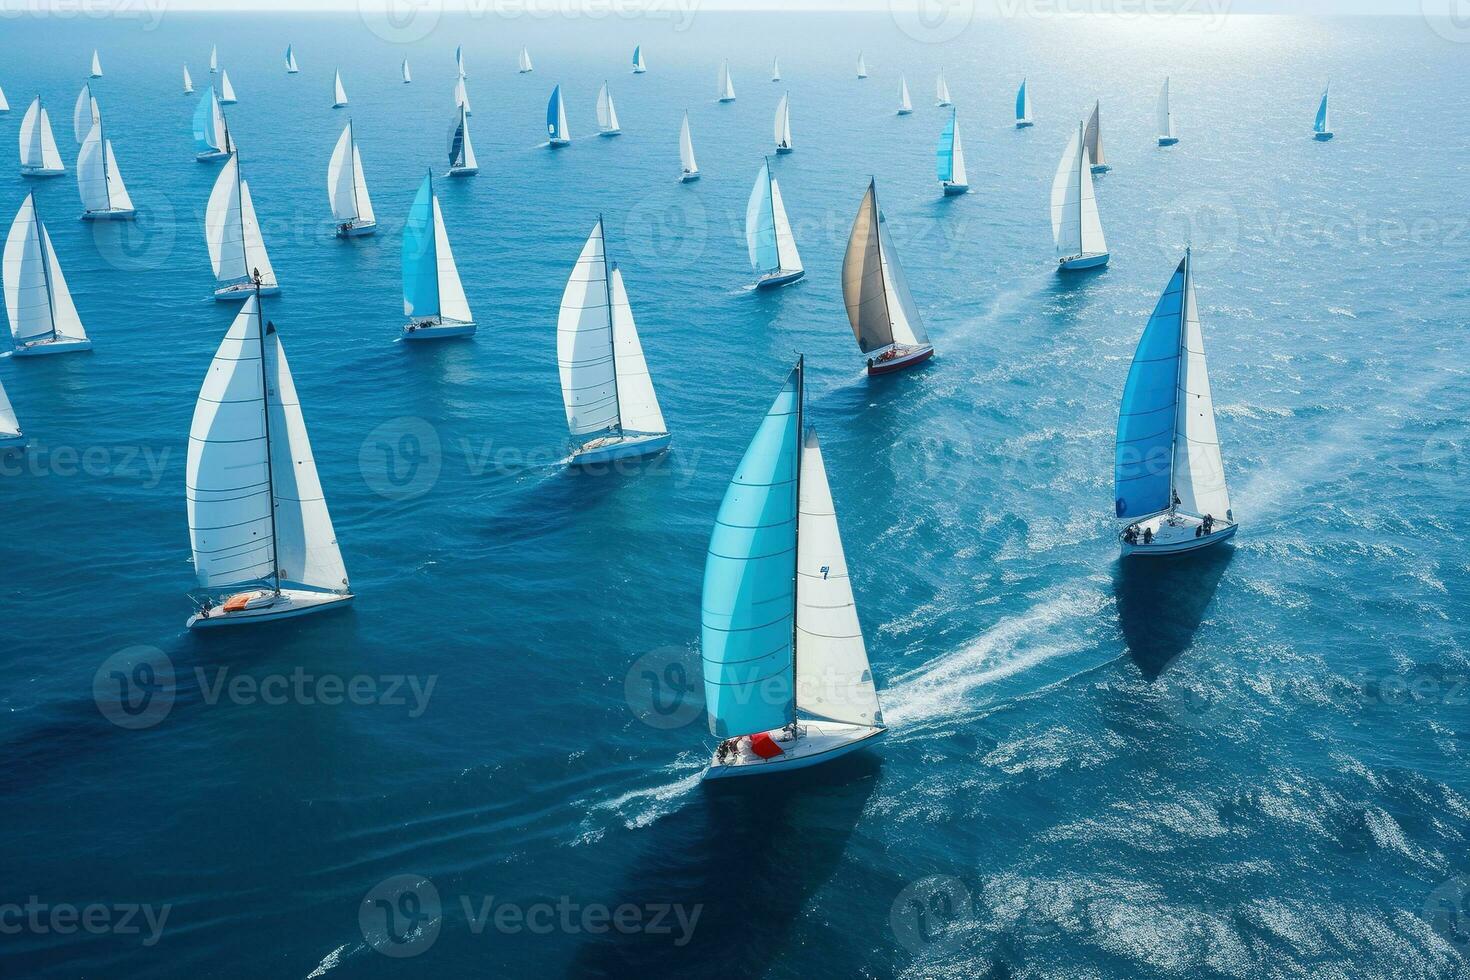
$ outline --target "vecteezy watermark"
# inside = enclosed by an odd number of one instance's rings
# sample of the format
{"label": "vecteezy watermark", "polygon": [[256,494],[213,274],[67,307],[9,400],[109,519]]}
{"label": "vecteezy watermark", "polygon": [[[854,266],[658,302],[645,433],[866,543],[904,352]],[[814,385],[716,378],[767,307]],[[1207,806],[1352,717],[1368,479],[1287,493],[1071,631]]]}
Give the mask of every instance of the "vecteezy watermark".
{"label": "vecteezy watermark", "polygon": [[1009,19],[1024,17],[1077,19],[1100,16],[1111,16],[1125,22],[1135,22],[1145,20],[1167,20],[1184,16],[1203,18],[1205,29],[1212,30],[1222,27],[1229,14],[1231,0],[999,0],[999,9],[1002,16]]}
{"label": "vecteezy watermark", "polygon": [[1470,676],[1445,673],[1441,668],[1429,667],[1416,674],[1400,674],[1374,675],[1363,673],[1356,678],[1355,685],[1364,701],[1374,704],[1395,705],[1423,704],[1462,707],[1470,704]]}
{"label": "vecteezy watermark", "polygon": [[685,727],[703,714],[702,681],[697,666],[691,669],[690,663],[698,664],[699,660],[683,648],[667,646],[646,653],[636,659],[625,674],[624,691],[626,701],[635,716],[650,727],[661,729],[675,729]]}
{"label": "vecteezy watermark", "polygon": [[359,17],[367,28],[379,38],[390,43],[409,44],[425,39],[435,29],[443,12],[443,0],[357,0]]}
{"label": "vecteezy watermark", "polygon": [[[568,896],[526,903],[499,900],[493,895],[460,894],[455,898],[470,933],[479,937],[489,929],[500,935],[599,935],[613,932],[625,935],[638,934],[667,937],[676,948],[686,946],[692,939],[704,906],[678,903],[620,903],[580,902]],[[397,958],[413,957],[427,951],[439,937],[444,921],[444,906],[437,888],[425,875],[408,874],[392,876],[367,891],[359,906],[359,925],[366,944],[384,955]]]}
{"label": "vecteezy watermark", "polygon": [[172,908],[171,904],[159,905],[132,903],[91,903],[84,905],[42,902],[37,895],[30,895],[25,903],[9,902],[0,903],[0,935],[72,935],[80,933],[91,935],[142,936],[141,945],[151,947],[158,943]]}
{"label": "vecteezy watermark", "polygon": [[897,941],[911,953],[930,952],[934,946],[955,943],[971,919],[972,903],[970,892],[961,880],[952,876],[935,875],[912,882],[899,892],[890,908],[889,925]]}
{"label": "vecteezy watermark", "polygon": [[1173,252],[1187,245],[1231,248],[1243,240],[1263,243],[1275,248],[1315,246],[1330,242],[1394,249],[1408,246],[1454,248],[1470,242],[1470,217],[1459,215],[1381,216],[1364,210],[1308,212],[1262,206],[1248,206],[1223,191],[1188,192],[1164,207],[1156,219],[1157,243]]}
{"label": "vecteezy watermark", "polygon": [[151,31],[160,26],[169,0],[6,0],[0,7],[0,20],[13,20],[23,17],[62,20],[81,18],[96,20],[142,20],[144,31]]}
{"label": "vecteezy watermark", "polygon": [[121,271],[136,272],[163,268],[172,254],[177,234],[176,213],[169,198],[165,196],[150,197],[131,221],[95,221],[90,223],[94,244],[101,259],[110,266]]}
{"label": "vecteezy watermark", "polygon": [[1470,472],[1470,428],[1454,426],[1445,431],[1435,432],[1426,439],[1419,460],[1419,472],[1422,479],[1438,489],[1457,493],[1461,491]]}
{"label": "vecteezy watermark", "polygon": [[1470,3],[1465,0],[1420,0],[1421,13],[1429,27],[1442,38],[1457,43],[1470,43]]}
{"label": "vecteezy watermark", "polygon": [[404,501],[422,496],[430,491],[438,480],[442,464],[442,446],[436,429],[423,418],[404,416],[388,420],[374,428],[362,442],[359,452],[359,468],[367,485],[372,491],[389,500]]}
{"label": "vecteezy watermark", "polygon": [[889,0],[889,11],[892,19],[901,32],[920,43],[943,43],[959,37],[975,18],[976,0]]}
{"label": "vecteezy watermark", "polygon": [[370,32],[390,43],[409,44],[422,40],[434,31],[446,10],[476,20],[491,17],[506,19],[522,17],[535,19],[602,20],[611,17],[627,20],[673,20],[673,31],[681,32],[691,28],[699,0],[357,0],[359,16]]}
{"label": "vecteezy watermark", "polygon": [[165,719],[173,706],[176,687],[172,661],[160,649],[149,646],[133,646],[120,651],[107,658],[94,675],[93,696],[100,713],[109,721],[121,728],[132,730],[150,728]]}
{"label": "vecteezy watermark", "polygon": [[1463,953],[1470,952],[1470,876],[1460,875],[1442,883],[1430,892],[1423,909],[1424,917],[1439,935]]}
{"label": "vecteezy watermark", "polygon": [[635,203],[626,213],[623,224],[623,249],[640,268],[666,273],[671,262],[691,264],[697,261],[703,253],[709,235],[709,220],[700,198],[681,193],[672,188],[645,196]]}
{"label": "vecteezy watermark", "polygon": [[68,478],[76,477],[137,479],[145,490],[156,488],[161,482],[172,452],[172,447],[128,446],[91,446],[49,445],[36,439],[30,443],[25,453],[0,456],[0,477],[17,477],[25,475],[35,477]]}

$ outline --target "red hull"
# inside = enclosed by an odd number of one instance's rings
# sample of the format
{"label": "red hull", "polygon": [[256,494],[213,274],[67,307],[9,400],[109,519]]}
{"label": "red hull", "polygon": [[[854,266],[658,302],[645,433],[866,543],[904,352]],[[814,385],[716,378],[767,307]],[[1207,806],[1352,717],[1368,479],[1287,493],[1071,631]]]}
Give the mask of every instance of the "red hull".
{"label": "red hull", "polygon": [[933,346],[929,346],[909,354],[892,358],[886,361],[873,361],[868,365],[867,372],[871,376],[894,373],[924,362],[933,356],[934,352]]}

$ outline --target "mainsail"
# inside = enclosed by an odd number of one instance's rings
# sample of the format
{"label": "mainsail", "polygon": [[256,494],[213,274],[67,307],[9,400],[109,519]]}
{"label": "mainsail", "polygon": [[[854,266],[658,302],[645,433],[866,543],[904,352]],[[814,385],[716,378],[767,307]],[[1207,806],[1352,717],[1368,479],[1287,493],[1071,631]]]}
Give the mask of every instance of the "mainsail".
{"label": "mainsail", "polygon": [[783,93],[777,105],[774,120],[774,139],[777,150],[789,150],[792,146],[792,141],[789,106],[789,93]]}
{"label": "mainsail", "polygon": [[532,61],[527,48],[523,46],[519,54],[518,69],[520,73],[528,73],[533,71]]}
{"label": "mainsail", "polygon": [[333,215],[338,222],[348,222],[368,224],[376,222],[363,172],[360,153],[356,143],[353,123],[349,120],[338,140],[329,163],[327,184]]}
{"label": "mainsail", "polygon": [[723,60],[721,66],[718,81],[718,101],[723,102],[733,101],[736,97],[732,78],[730,73],[728,60]]}
{"label": "mainsail", "polygon": [[1105,253],[1107,248],[1094,195],[1089,156],[1083,137],[1083,128],[1080,122],[1060,160],[1054,179],[1051,196],[1052,227],[1057,256],[1061,258]]}
{"label": "mainsail", "polygon": [[433,192],[431,174],[421,185],[410,210],[403,234],[402,252],[404,313],[416,321],[469,323],[473,321],[447,235],[438,201]]}
{"label": "mainsail", "polygon": [[334,99],[333,108],[348,106],[348,99],[341,78],[339,70],[334,70]]}
{"label": "mainsail", "polygon": [[192,79],[186,63],[183,67],[183,94],[192,94],[194,90]]}
{"label": "mainsail", "polygon": [[238,101],[229,78],[227,70],[222,69],[220,73],[220,100],[222,104],[233,104]]}
{"label": "mainsail", "polygon": [[951,116],[941,134],[936,152],[937,177],[943,184],[961,187],[967,185],[968,180],[956,110],[952,110]]}
{"label": "mainsail", "polygon": [[23,170],[62,173],[64,169],[54,138],[47,111],[38,96],[31,104],[23,118],[19,132],[20,162]]}
{"label": "mainsail", "polygon": [[912,111],[912,103],[905,76],[901,74],[900,83],[899,104],[898,113],[904,114]]}
{"label": "mainsail", "polygon": [[1166,77],[1161,88],[1157,102],[1157,122],[1158,136],[1160,140],[1173,139],[1175,134],[1170,106],[1169,89],[1169,79]]}
{"label": "mainsail", "polygon": [[265,249],[247,183],[240,174],[238,154],[233,152],[218,176],[207,205],[205,227],[207,244],[215,277],[222,286],[251,280],[254,271],[260,272],[262,286],[269,287],[277,285],[273,270]]}
{"label": "mainsail", "polygon": [[940,107],[946,107],[952,104],[949,90],[942,69],[938,75],[936,81],[936,104]]}
{"label": "mainsail", "polygon": [[93,126],[100,122],[100,112],[95,98],[91,93],[90,84],[84,84],[74,106],[73,122],[75,139],[78,144],[83,143]]}
{"label": "mainsail", "polygon": [[927,336],[890,241],[876,199],[875,182],[871,181],[854,222],[842,266],[843,295],[850,323],[862,352],[867,353],[897,344],[906,347],[928,344]]}
{"label": "mainsail", "polygon": [[87,336],[72,300],[48,233],[37,212],[33,194],[28,194],[13,221],[6,240],[3,259],[3,292],[12,337],[17,346],[52,339],[85,340]]}
{"label": "mainsail", "polygon": [[599,129],[604,134],[614,134],[620,132],[620,127],[613,99],[607,82],[605,81],[599,90],[597,98],[596,111]]}
{"label": "mainsail", "polygon": [[118,169],[111,142],[105,138],[101,120],[94,124],[84,140],[77,161],[78,186],[85,212],[132,212],[134,207]]}
{"label": "mainsail", "polygon": [[696,174],[698,170],[690,130],[688,112],[685,111],[681,125],[680,134],[680,150],[681,166],[683,174]]}

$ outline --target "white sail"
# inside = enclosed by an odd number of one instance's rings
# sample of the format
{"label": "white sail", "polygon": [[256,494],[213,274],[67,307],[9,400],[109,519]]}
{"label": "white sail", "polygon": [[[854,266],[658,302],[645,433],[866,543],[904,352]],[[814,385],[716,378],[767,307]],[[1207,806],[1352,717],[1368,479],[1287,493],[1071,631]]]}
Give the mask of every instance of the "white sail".
{"label": "white sail", "polygon": [[1108,251],[1093,191],[1090,158],[1085,147],[1083,126],[1079,124],[1058,164],[1051,192],[1052,229],[1058,257],[1098,254]]}
{"label": "white sail", "polygon": [[1175,135],[1169,100],[1169,79],[1166,77],[1161,88],[1157,102],[1157,131],[1160,139],[1173,139]]}
{"label": "white sail", "polygon": [[207,244],[215,277],[222,285],[250,278],[256,269],[261,273],[263,285],[276,286],[274,273],[264,246],[247,183],[239,174],[238,154],[232,154],[218,176],[207,205],[205,227]]}
{"label": "white sail", "polygon": [[[450,166],[454,169],[477,170],[478,166],[472,143],[468,118],[468,109],[461,105],[459,118],[454,125],[450,135],[451,147],[451,155]],[[460,140],[457,156],[454,152],[454,141],[457,134]]]}
{"label": "white sail", "polygon": [[340,71],[334,71],[334,107],[342,107],[348,105],[348,100],[341,80]]}
{"label": "white sail", "polygon": [[860,52],[857,63],[857,77],[861,79],[868,77],[867,67],[866,66],[864,57],[862,52]]}
{"label": "white sail", "polygon": [[91,60],[90,77],[95,78],[102,77],[103,73],[100,64],[98,52],[94,49]]}
{"label": "white sail", "polygon": [[943,107],[951,105],[951,96],[943,72],[940,71],[936,80],[936,102],[938,106]]}
{"label": "white sail", "polygon": [[615,133],[620,131],[618,119],[608,83],[604,82],[598,92],[596,110],[599,129],[605,133]]}
{"label": "white sail", "polygon": [[299,73],[299,66],[294,54],[294,47],[289,45],[288,46],[286,57],[286,71],[289,73]]}
{"label": "white sail", "polygon": [[63,166],[50,124],[49,115],[38,97],[32,102],[23,119],[19,132],[20,158],[22,168],[38,170],[62,172]]}
{"label": "white sail", "polygon": [[362,169],[360,152],[355,142],[353,124],[349,121],[339,138],[329,164],[327,181],[332,210],[335,219],[340,222],[357,222],[369,223],[375,220]]}
{"label": "white sail", "polygon": [[909,113],[912,109],[912,104],[909,89],[906,82],[906,77],[901,74],[900,84],[899,113]]}
{"label": "white sail", "polygon": [[775,176],[770,175],[770,191],[779,268],[784,273],[798,272],[804,270],[785,208],[778,181]]}
{"label": "white sail", "polygon": [[1173,460],[1173,490],[1179,501],[1179,508],[1187,513],[1231,519],[1231,504],[1224,474],[1192,273],[1187,257],[1184,296],[1184,320],[1182,332]]}
{"label": "white sail", "polygon": [[616,380],[621,428],[624,432],[645,433],[665,433],[667,429],[654,389],[620,271],[616,265],[612,265],[609,284]]}
{"label": "white sail", "polygon": [[473,316],[469,307],[446,231],[438,199],[436,194],[433,198],[433,213],[440,315],[443,319],[467,323],[473,322]]}
{"label": "white sail", "polygon": [[404,58],[401,66],[402,83],[412,83],[412,78],[409,63],[407,58]]}
{"label": "white sail", "polygon": [[523,46],[520,52],[518,66],[519,73],[527,73],[533,71],[533,66],[531,57],[527,48]]}
{"label": "white sail", "polygon": [[771,72],[771,82],[777,82],[781,81],[781,75],[778,58],[773,57]]}
{"label": "white sail", "polygon": [[455,57],[458,77],[462,79],[467,77],[463,57],[462,46],[456,46]]}
{"label": "white sail", "polygon": [[777,104],[774,120],[774,136],[775,144],[778,149],[790,149],[792,145],[789,105],[789,94],[783,94]]}
{"label": "white sail", "polygon": [[17,344],[53,337],[80,340],[87,336],[73,303],[48,233],[36,211],[33,195],[27,195],[12,224],[6,240],[3,259],[3,286],[6,309],[12,336]]}
{"label": "white sail", "polygon": [[100,121],[93,125],[83,142],[77,161],[78,186],[85,210],[89,212],[132,211],[133,205],[117,167],[110,140],[106,139]]}
{"label": "white sail", "polygon": [[84,84],[74,106],[73,122],[75,139],[78,144],[83,143],[91,129],[100,121],[100,112],[95,97],[92,96],[89,84]]}
{"label": "white sail", "polygon": [[183,66],[183,94],[192,94],[194,90],[192,79],[187,64]]}
{"label": "white sail", "polygon": [[959,186],[968,186],[968,180],[960,129],[957,116],[954,121],[953,138],[953,151],[952,155],[953,167],[952,184]]}
{"label": "white sail", "polygon": [[211,74],[216,73],[218,69],[217,46],[212,46],[209,61],[209,70]]}
{"label": "white sail", "polygon": [[238,101],[235,92],[229,79],[227,69],[220,72],[221,89],[220,94],[220,101],[224,104],[233,104]]}
{"label": "white sail", "polygon": [[465,85],[465,81],[464,77],[459,77],[456,82],[454,97],[456,106],[462,106],[467,114],[472,114],[472,109]]}
{"label": "white sail", "polygon": [[0,112],[10,112],[10,106],[2,89],[0,89]]}
{"label": "white sail", "polygon": [[258,270],[262,277],[263,284],[274,285],[276,280],[269,258],[266,252],[252,200],[248,182],[241,177],[240,184],[240,206],[247,276]]}
{"label": "white sail", "polygon": [[736,98],[733,82],[729,69],[728,60],[724,60],[721,65],[718,82],[718,100],[722,102],[731,101]]}
{"label": "white sail", "polygon": [[688,112],[686,111],[683,117],[680,132],[680,154],[682,171],[686,174],[698,173],[698,170],[690,130]]}
{"label": "white sail", "polygon": [[879,253],[894,343],[903,346],[918,346],[928,344],[928,339],[919,313],[911,295],[906,279],[887,230],[886,219],[880,211],[878,218],[878,231]]}
{"label": "white sail", "polygon": [[23,434],[12,404],[8,398],[3,386],[0,384],[0,439],[13,439]]}
{"label": "white sail", "polygon": [[565,286],[558,315],[557,334],[558,367],[569,431],[575,437],[617,431],[620,424],[610,305],[610,284],[604,246],[603,224],[600,218],[586,241]]}
{"label": "white sail", "polygon": [[854,599],[834,505],[816,431],[805,432],[800,468],[797,549],[796,627],[796,701],[798,710],[808,717],[871,726],[883,723]]}

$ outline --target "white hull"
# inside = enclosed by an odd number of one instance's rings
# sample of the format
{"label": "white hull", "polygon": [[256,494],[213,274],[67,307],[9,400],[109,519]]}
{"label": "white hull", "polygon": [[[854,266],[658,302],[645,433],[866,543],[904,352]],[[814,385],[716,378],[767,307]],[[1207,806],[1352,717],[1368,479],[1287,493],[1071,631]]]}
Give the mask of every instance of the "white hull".
{"label": "white hull", "polygon": [[703,776],[705,780],[770,774],[797,770],[827,762],[874,742],[886,734],[887,728],[822,721],[803,721],[798,724],[802,734],[794,742],[782,741],[784,730],[778,729],[766,733],[783,749],[782,754],[770,759],[765,759],[747,751],[739,752],[732,762],[721,763],[714,755]]}
{"label": "white hull", "polygon": [[[242,302],[251,296],[256,294],[257,288],[255,284],[250,282],[242,282],[216,289],[213,294],[214,300],[222,302]],[[259,286],[259,295],[268,296],[279,294],[280,288],[278,284],[271,284]]]}
{"label": "white hull", "polygon": [[65,168],[55,168],[33,167],[21,166],[20,170],[21,176],[32,177],[48,177],[65,175]]}
{"label": "white hull", "polygon": [[225,612],[222,604],[213,608],[207,615],[201,612],[190,616],[186,624],[189,629],[198,629],[255,624],[290,618],[343,607],[353,600],[354,595],[293,589],[282,589],[279,596],[269,605],[229,612]]}
{"label": "white hull", "polygon": [[[1196,534],[1202,527],[1202,518],[1177,512],[1173,517],[1167,514],[1157,514],[1128,526],[1138,528],[1138,538],[1131,544],[1120,535],[1121,557],[1140,556],[1165,556],[1190,552],[1230,539],[1238,529],[1238,524],[1225,520],[1216,520],[1210,534]],[[1148,543],[1143,542],[1142,535],[1145,530],[1153,532]]]}
{"label": "white hull", "polygon": [[1086,254],[1069,257],[1058,260],[1059,271],[1077,271],[1101,267],[1107,265],[1111,253],[1104,252],[1102,253]]}
{"label": "white hull", "polygon": [[569,458],[569,464],[575,466],[587,466],[652,455],[665,451],[670,445],[671,435],[667,433],[629,435],[592,441],[584,445]]}
{"label": "white hull", "polygon": [[451,322],[422,322],[405,324],[402,330],[402,339],[416,341],[472,336],[477,331],[474,323]]}
{"label": "white hull", "polygon": [[701,174],[697,171],[681,173],[679,180],[684,183],[691,182],[699,179]]}
{"label": "white hull", "polygon": [[21,357],[42,356],[88,350],[92,349],[92,342],[88,339],[79,339],[59,337],[48,340],[33,342],[15,347],[12,353],[12,357]]}
{"label": "white hull", "polygon": [[602,130],[599,135],[603,137],[611,137],[621,135],[621,129],[612,129],[610,130]]}
{"label": "white hull", "polygon": [[375,234],[377,228],[376,221],[361,223],[351,222],[337,225],[336,236],[340,238],[360,237]]}
{"label": "white hull", "polygon": [[471,176],[476,175],[480,172],[478,167],[451,167],[448,171],[448,176],[454,177],[463,176]]}
{"label": "white hull", "polygon": [[86,221],[129,220],[136,217],[136,209],[110,209],[112,210],[84,211],[80,219]]}

